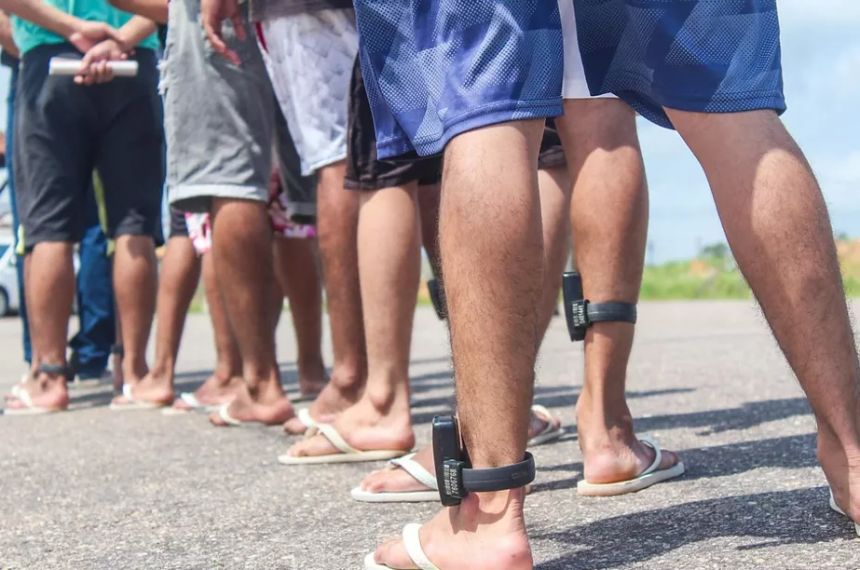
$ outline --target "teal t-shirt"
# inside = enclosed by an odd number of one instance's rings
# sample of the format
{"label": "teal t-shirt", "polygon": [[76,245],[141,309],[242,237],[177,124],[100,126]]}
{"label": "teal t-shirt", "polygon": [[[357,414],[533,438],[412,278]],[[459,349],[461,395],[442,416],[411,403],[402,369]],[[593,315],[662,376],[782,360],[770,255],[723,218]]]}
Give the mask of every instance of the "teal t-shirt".
{"label": "teal t-shirt", "polygon": [[[127,23],[133,16],[117,9],[110,5],[107,0],[42,0],[47,3],[62,11],[84,20],[106,23],[111,26],[118,29]],[[12,20],[14,40],[22,55],[39,45],[64,43],[67,39],[28,21],[13,16]],[[159,45],[157,34],[153,33],[137,46],[143,48],[157,49]]]}

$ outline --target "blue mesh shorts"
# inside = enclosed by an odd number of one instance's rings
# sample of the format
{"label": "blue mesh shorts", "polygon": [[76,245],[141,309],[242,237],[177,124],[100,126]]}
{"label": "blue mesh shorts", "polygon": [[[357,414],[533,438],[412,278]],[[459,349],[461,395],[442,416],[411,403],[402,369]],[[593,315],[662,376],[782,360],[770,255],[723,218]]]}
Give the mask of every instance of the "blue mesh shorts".
{"label": "blue mesh shorts", "polygon": [[672,128],[663,107],[691,111],[721,113],[768,109],[784,112],[778,21],[775,0],[355,0],[362,70],[373,113],[380,159],[415,152],[422,156],[441,152],[452,136],[495,123],[561,115],[561,99],[617,95],[650,121]]}

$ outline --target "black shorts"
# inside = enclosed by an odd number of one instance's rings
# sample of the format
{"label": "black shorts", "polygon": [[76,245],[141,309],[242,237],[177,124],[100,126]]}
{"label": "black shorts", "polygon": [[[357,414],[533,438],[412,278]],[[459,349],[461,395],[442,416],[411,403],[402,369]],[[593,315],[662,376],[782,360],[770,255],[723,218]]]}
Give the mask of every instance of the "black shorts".
{"label": "black shorts", "polygon": [[[441,183],[443,162],[442,155],[420,158],[407,159],[401,158],[395,161],[381,161],[377,159],[376,138],[371,109],[358,60],[356,60],[352,76],[349,107],[347,165],[345,184],[346,189],[370,191],[405,185],[417,181],[419,185],[434,185]],[[553,120],[549,119],[546,126],[539,156],[539,169],[545,169],[565,166],[564,152]]]}
{"label": "black shorts", "polygon": [[275,119],[275,153],[278,164],[281,184],[286,193],[287,200],[290,206],[290,220],[296,223],[311,225],[316,225],[316,196],[317,178],[315,174],[305,176],[301,174],[301,161],[280,106],[276,104]]}
{"label": "black shorts", "polygon": [[103,184],[108,238],[126,235],[156,236],[159,230],[164,173],[162,106],[157,90],[158,76],[156,57],[152,50],[138,48],[134,57],[139,63],[138,76],[131,78],[117,78],[106,84],[87,86],[76,85],[70,76],[48,76],[49,60],[56,56],[80,59],[82,55],[69,44],[39,46],[24,54],[18,79],[14,127],[18,152],[14,152],[16,193],[25,246],[29,249],[41,242],[78,242],[82,236],[85,205],[95,171]]}
{"label": "black shorts", "polygon": [[185,215],[184,211],[174,206],[170,206],[170,223],[168,240],[177,237],[189,238],[189,234]]}

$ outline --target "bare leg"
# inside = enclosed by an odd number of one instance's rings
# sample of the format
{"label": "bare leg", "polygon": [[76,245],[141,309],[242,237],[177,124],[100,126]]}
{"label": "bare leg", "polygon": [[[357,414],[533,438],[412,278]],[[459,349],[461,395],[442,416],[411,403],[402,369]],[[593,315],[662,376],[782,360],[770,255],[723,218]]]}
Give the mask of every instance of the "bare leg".
{"label": "bare leg", "polygon": [[428,257],[434,278],[439,279],[441,275],[441,268],[438,247],[438,221],[441,192],[441,185],[421,186],[418,191],[418,198],[421,221],[422,244]]}
{"label": "bare leg", "polygon": [[[447,295],[459,414],[463,434],[475,468],[497,467],[521,461],[525,453],[538,340],[538,315],[542,292],[543,256],[539,197],[537,186],[537,159],[544,121],[524,121],[479,129],[456,137],[447,147],[440,222],[440,240]],[[507,570],[531,570],[532,562],[522,511],[524,489],[468,496],[459,507],[446,508],[420,530],[421,543],[429,559],[438,567]],[[376,553],[376,561],[397,568],[414,567],[400,539],[383,545]]]}
{"label": "bare leg", "polygon": [[[408,369],[413,321],[420,275],[420,226],[415,185],[395,187],[372,192],[362,192],[358,231],[359,269],[367,346],[368,380],[364,395],[357,404],[343,412],[333,423],[349,444],[358,449],[397,449],[410,450],[414,445],[409,399]],[[338,452],[325,437],[321,435],[294,445],[288,453],[293,456],[334,454]]]}
{"label": "bare leg", "polygon": [[[314,403],[310,406],[310,414],[317,420],[328,420],[358,401],[366,382],[367,367],[357,257],[358,193],[344,189],[345,162],[320,169],[318,173],[318,234],[329,319],[331,330],[334,360],[331,379]],[[305,433],[305,426],[294,419],[285,425],[285,430],[291,433]]]}
{"label": "bare leg", "polygon": [[[542,341],[557,305],[562,273],[567,260],[570,240],[569,217],[571,187],[566,166],[539,171],[538,175],[544,247],[544,266],[545,276],[538,325],[538,344]],[[373,493],[394,492],[398,493],[426,491],[427,487],[404,470],[384,468],[370,473],[360,484],[360,489]],[[553,417],[542,417],[532,411],[529,422],[529,439],[546,430],[549,421],[560,428],[560,419]],[[412,458],[431,473],[435,470],[432,446],[425,446]],[[420,197],[425,188],[418,188]],[[425,204],[419,199],[422,209]]]}
{"label": "bare leg", "polygon": [[[215,199],[212,208],[213,236],[213,261],[219,289],[231,329],[237,342],[242,359],[245,383],[229,406],[228,413],[232,418],[242,421],[254,421],[266,424],[282,423],[294,415],[292,406],[283,393],[277,364],[270,302],[273,296],[272,237],[265,205],[257,202]],[[209,419],[217,425],[224,425],[218,414],[214,414]]]}
{"label": "bare leg", "polygon": [[[40,364],[66,366],[66,338],[75,289],[75,278],[72,260],[73,244],[57,242],[44,242],[36,245],[29,256],[29,262],[25,267],[25,278],[26,298],[33,349],[33,368],[36,373]],[[29,393],[34,405],[60,409],[68,406],[69,400],[65,377],[57,374],[39,373],[31,376],[24,384],[24,389]],[[25,403],[13,397],[7,404],[7,408],[25,408]]]}
{"label": "bare leg", "polygon": [[[199,281],[201,268],[192,241],[186,237],[174,237],[168,240],[161,269],[160,284],[158,292],[155,361],[151,370],[140,382],[134,385],[134,397],[142,400],[156,402],[170,402],[173,398],[173,387],[175,367],[187,313]],[[125,401],[124,396],[118,396],[115,401]]]}
{"label": "bare leg", "polygon": [[157,287],[157,267],[153,237],[124,235],[117,238],[114,256],[114,282],[116,301],[122,325],[122,333],[124,353],[123,362],[123,376],[125,383],[135,387],[149,372],[146,362],[146,350],[154,316]]}
{"label": "bare leg", "polygon": [[723,115],[709,115],[667,110],[670,118],[705,169],[730,246],[767,319],[778,342],[807,395],[818,422],[818,456],[839,505],[856,521],[860,521],[860,365],[850,324],[828,211],[807,161],[774,112],[764,111]]}
{"label": "bare leg", "polygon": [[[643,165],[636,132],[634,112],[619,100],[594,99],[565,101],[565,116],[557,120],[571,172],[575,181],[570,212],[577,267],[582,276],[585,296],[592,302],[614,301],[637,303],[641,284],[647,235],[648,199]],[[625,394],[626,370],[634,335],[634,326],[626,323],[599,323],[589,328],[585,342],[585,384],[577,404],[577,428],[585,462],[584,477],[590,483],[608,483],[632,479],[651,465],[655,452],[636,438]],[[664,452],[660,468],[667,469],[679,461],[674,453]]]}
{"label": "bare leg", "polygon": [[[121,394],[124,383],[123,370],[123,356],[120,350],[119,354],[115,352],[112,356],[112,369],[113,381],[112,386],[114,394]],[[115,342],[115,346],[121,349],[122,343],[122,327],[118,308],[115,301],[115,329],[116,333]]]}
{"label": "bare leg", "polygon": [[322,335],[322,297],[321,282],[312,240],[302,239],[275,238],[275,269],[285,294],[290,302],[290,310],[297,340],[298,356],[299,387],[302,395],[313,395],[321,391],[328,380],[321,349]]}
{"label": "bare leg", "polygon": [[538,326],[538,342],[540,346],[557,307],[562,276],[570,250],[570,227],[569,216],[571,193],[571,183],[566,166],[538,171],[544,250],[544,282]]}

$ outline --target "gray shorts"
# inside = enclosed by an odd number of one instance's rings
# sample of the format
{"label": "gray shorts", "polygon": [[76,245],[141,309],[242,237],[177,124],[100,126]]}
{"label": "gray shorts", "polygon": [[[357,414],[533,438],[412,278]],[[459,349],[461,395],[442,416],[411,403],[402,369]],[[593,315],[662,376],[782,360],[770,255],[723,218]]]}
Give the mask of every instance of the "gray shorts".
{"label": "gray shorts", "polygon": [[[166,181],[170,203],[185,211],[198,212],[210,210],[212,198],[244,199],[268,203],[267,183],[271,173],[274,106],[273,89],[251,25],[246,26],[247,41],[238,41],[229,22],[224,23],[224,40],[239,56],[243,65],[236,66],[214,52],[202,29],[199,0],[170,0],[168,31],[162,67],[161,91],[164,101],[167,154]],[[242,9],[247,23],[247,4],[242,3]]]}

